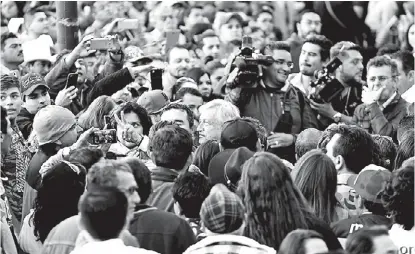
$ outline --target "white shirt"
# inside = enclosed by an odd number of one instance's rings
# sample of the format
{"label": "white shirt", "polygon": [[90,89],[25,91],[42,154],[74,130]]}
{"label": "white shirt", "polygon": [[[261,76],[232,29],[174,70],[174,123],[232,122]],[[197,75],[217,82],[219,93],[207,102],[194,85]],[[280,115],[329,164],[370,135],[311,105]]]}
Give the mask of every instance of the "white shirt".
{"label": "white shirt", "polygon": [[114,253],[119,254],[156,254],[156,252],[130,246],[126,246],[122,241],[123,240],[116,238],[118,239],[112,239],[105,241],[94,241],[87,243],[80,247],[76,247],[71,253],[72,254],[114,254]]}
{"label": "white shirt", "polygon": [[[410,249],[415,250],[415,227],[413,227],[410,231],[403,229],[402,225],[394,224],[389,231],[389,234],[392,240],[398,248],[399,249],[401,253],[410,253],[409,251]],[[404,248],[406,248],[407,252],[405,252]]]}
{"label": "white shirt", "polygon": [[413,85],[412,84],[411,88],[410,88],[404,93],[403,93],[401,97],[406,101],[409,103],[414,103],[415,101],[415,86]]}

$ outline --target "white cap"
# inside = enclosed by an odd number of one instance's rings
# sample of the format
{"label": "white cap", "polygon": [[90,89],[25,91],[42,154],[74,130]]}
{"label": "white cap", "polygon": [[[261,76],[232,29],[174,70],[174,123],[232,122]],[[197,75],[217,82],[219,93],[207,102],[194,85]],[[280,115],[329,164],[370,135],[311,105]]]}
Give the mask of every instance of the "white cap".
{"label": "white cap", "polygon": [[22,48],[23,48],[24,62],[26,63],[38,60],[43,60],[52,62],[50,61],[52,60],[51,51],[49,45],[42,40],[35,39],[37,40],[26,41],[28,42],[23,43]]}

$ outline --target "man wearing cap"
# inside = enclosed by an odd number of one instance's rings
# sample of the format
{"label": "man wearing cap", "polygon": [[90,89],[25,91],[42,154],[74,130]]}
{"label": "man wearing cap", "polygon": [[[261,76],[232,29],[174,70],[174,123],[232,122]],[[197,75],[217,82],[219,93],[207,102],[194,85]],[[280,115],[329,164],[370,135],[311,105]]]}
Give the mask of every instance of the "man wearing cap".
{"label": "man wearing cap", "polygon": [[209,165],[208,172],[212,184],[222,183],[223,184],[227,184],[228,180],[225,175],[225,166],[227,162],[236,149],[241,147],[245,147],[251,151],[255,152],[261,149],[261,146],[256,129],[249,123],[245,119],[238,118],[224,123],[224,126],[221,135],[220,142],[220,146],[222,151],[215,155],[212,159]]}
{"label": "man wearing cap", "polygon": [[22,100],[18,78],[13,75],[1,75],[1,105],[6,111],[8,120],[10,121],[11,129],[11,142],[9,152],[2,151],[1,156],[2,161],[1,168],[2,177],[6,177],[8,179],[3,182],[6,196],[8,200],[10,209],[12,216],[12,221],[15,231],[19,233],[22,214],[22,203],[25,180],[25,172],[26,172],[32,157],[27,144],[23,136],[16,123],[16,118],[21,110]]}
{"label": "man wearing cap", "polygon": [[243,26],[244,22],[243,18],[237,13],[222,13],[222,15],[217,15],[215,22],[216,32],[219,36],[220,40],[222,44],[222,54],[225,58],[235,51],[235,46],[230,42],[237,40],[242,41]]}
{"label": "man wearing cap", "polygon": [[33,40],[27,42],[23,44],[23,48],[24,62],[27,65],[29,72],[37,73],[45,77],[50,70],[52,64],[51,61],[51,52],[49,46],[44,44],[41,40]]}
{"label": "man wearing cap", "polygon": [[389,227],[392,225],[391,220],[386,217],[386,213],[381,202],[379,193],[382,191],[387,181],[391,178],[392,174],[389,170],[372,164],[364,168],[360,173],[349,178],[347,182],[347,185],[353,188],[356,194],[354,199],[355,205],[358,208],[362,207],[360,215],[347,219],[341,220],[331,225],[332,230],[338,238],[348,238],[349,235],[364,227],[369,227],[375,225],[385,225]]}
{"label": "man wearing cap", "polygon": [[202,204],[200,215],[202,222],[206,229],[207,237],[199,242],[189,247],[184,254],[201,253],[264,253],[276,253],[276,251],[268,246],[262,245],[254,240],[243,236],[245,225],[245,218],[244,207],[241,199],[235,194],[230,191],[222,184],[216,184],[211,190],[209,195]]}
{"label": "man wearing cap", "polygon": [[137,103],[139,105],[146,109],[148,114],[150,116],[153,126],[161,120],[161,117],[162,109],[170,103],[170,101],[167,96],[163,91],[159,90],[152,90],[154,91],[149,91],[144,93],[138,98]]}

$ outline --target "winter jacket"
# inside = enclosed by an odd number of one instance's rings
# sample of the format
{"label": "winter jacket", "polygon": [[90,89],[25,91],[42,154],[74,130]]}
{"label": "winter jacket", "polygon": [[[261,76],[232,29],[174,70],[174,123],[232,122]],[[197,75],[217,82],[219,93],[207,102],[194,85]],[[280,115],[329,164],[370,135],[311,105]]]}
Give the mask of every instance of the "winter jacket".
{"label": "winter jacket", "polygon": [[157,207],[159,209],[170,212],[174,212],[174,201],[173,196],[171,191],[175,180],[179,174],[176,170],[157,166],[151,173],[153,190],[153,191],[150,195],[146,203],[151,206]]}
{"label": "winter jacket", "polygon": [[186,221],[172,213],[166,212],[151,206],[143,205],[138,205],[130,224],[129,231],[138,240],[140,247],[148,250],[152,250],[160,253],[167,254],[183,253],[187,248],[196,242],[196,240],[192,230]]}
{"label": "winter jacket", "polygon": [[356,109],[353,117],[353,121],[359,126],[365,129],[370,133],[393,137],[396,135],[397,128],[401,120],[406,114],[406,110],[408,103],[402,98],[398,95],[396,99],[390,104],[382,110],[378,104],[379,103],[373,103],[369,105],[363,104],[359,105]]}

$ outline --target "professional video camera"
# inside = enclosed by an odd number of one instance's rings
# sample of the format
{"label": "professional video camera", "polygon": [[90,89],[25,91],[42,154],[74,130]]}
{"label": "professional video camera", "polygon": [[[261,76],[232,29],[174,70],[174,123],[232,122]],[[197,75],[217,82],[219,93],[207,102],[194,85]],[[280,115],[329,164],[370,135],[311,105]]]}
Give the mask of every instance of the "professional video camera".
{"label": "professional video camera", "polygon": [[327,103],[331,102],[334,98],[344,90],[344,86],[336,79],[331,74],[342,64],[343,60],[339,59],[342,57],[343,48],[342,47],[339,53],[339,57],[337,57],[330,61],[322,70],[318,70],[314,73],[316,80],[310,84],[315,90],[311,95],[311,99],[319,103]]}
{"label": "professional video camera", "polygon": [[248,36],[244,36],[242,40],[241,53],[235,59],[234,64],[239,70],[235,80],[235,83],[245,88],[254,88],[258,80],[261,75],[260,69],[260,65],[266,66],[270,66],[274,61],[273,57],[255,53],[255,50],[252,44],[252,38]]}

